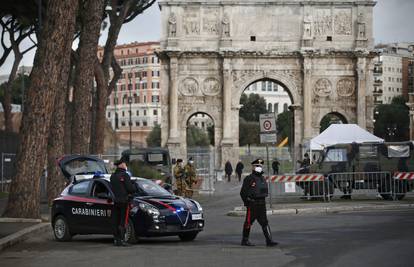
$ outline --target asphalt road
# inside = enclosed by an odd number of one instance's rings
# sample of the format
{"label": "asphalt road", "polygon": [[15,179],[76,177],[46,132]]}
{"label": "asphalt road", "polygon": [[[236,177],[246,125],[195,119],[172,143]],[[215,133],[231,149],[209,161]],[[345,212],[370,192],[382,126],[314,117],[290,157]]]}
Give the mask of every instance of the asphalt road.
{"label": "asphalt road", "polygon": [[240,246],[241,230],[244,218],[226,216],[226,212],[235,206],[240,204],[237,185],[230,184],[219,190],[214,197],[205,197],[201,199],[205,210],[206,224],[205,232],[200,233],[194,242],[185,243],[174,237],[142,240],[139,244],[129,247],[113,247],[111,236],[77,236],[69,243],[54,242],[52,232],[38,236],[0,253],[0,263],[1,267],[12,266],[103,266],[238,266],[394,266],[414,266],[414,211],[392,211],[345,213],[319,215],[269,216],[274,239],[281,244],[275,248],[267,248],[260,227],[255,223],[250,239],[257,246],[250,248]]}

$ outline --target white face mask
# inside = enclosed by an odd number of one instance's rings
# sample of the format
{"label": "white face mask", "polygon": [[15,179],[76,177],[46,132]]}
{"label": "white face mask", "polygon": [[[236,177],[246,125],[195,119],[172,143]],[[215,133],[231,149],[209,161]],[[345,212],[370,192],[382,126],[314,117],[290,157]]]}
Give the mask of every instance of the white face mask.
{"label": "white face mask", "polygon": [[254,170],[255,172],[260,173],[263,171],[263,168],[259,166],[256,166]]}
{"label": "white face mask", "polygon": [[195,162],[193,161],[189,161],[189,164],[193,164]]}

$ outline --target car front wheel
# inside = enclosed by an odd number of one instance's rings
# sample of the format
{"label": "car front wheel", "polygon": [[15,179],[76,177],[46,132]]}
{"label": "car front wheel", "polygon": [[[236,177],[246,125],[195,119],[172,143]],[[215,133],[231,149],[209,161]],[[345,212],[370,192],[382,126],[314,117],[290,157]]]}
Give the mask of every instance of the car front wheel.
{"label": "car front wheel", "polygon": [[137,239],[135,228],[133,222],[129,221],[127,225],[125,231],[125,241],[131,244],[136,244],[138,241],[138,237]]}
{"label": "car front wheel", "polygon": [[56,240],[59,241],[70,241],[72,237],[72,236],[70,233],[69,226],[65,217],[61,215],[59,215],[55,220],[53,227],[54,235]]}
{"label": "car front wheel", "polygon": [[190,232],[186,233],[183,233],[178,235],[181,241],[186,241],[184,242],[193,241],[195,239],[198,234],[198,232]]}

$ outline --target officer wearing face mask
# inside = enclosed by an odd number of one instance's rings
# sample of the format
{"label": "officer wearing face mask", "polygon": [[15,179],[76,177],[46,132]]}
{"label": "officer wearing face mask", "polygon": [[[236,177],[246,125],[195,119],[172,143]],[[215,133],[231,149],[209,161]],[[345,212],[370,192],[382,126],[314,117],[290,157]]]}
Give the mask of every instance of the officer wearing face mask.
{"label": "officer wearing face mask", "polygon": [[273,241],[268,223],[266,212],[266,206],[265,199],[268,195],[268,186],[263,174],[263,167],[264,161],[261,159],[257,159],[252,162],[252,173],[244,179],[240,194],[243,201],[247,209],[246,216],[243,228],[243,237],[241,243],[242,246],[255,246],[248,241],[251,227],[255,220],[257,220],[261,226],[266,240],[266,245],[270,247],[278,245],[278,243]]}

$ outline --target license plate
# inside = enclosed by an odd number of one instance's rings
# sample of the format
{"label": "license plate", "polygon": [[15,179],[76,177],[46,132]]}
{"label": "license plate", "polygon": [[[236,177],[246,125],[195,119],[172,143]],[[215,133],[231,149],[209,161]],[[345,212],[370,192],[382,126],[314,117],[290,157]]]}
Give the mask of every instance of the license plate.
{"label": "license plate", "polygon": [[192,220],[202,220],[202,214],[192,214]]}

